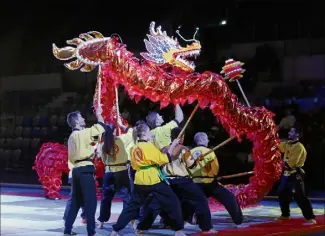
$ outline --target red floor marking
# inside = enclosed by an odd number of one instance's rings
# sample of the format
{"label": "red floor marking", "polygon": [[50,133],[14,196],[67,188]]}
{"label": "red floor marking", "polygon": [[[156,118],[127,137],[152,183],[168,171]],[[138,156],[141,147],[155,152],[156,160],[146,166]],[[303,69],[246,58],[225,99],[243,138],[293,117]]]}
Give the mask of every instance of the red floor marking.
{"label": "red floor marking", "polygon": [[252,225],[246,228],[238,228],[219,230],[217,234],[213,234],[201,233],[190,234],[189,236],[213,235],[224,236],[231,236],[235,235],[246,236],[283,236],[300,235],[303,233],[321,232],[325,232],[325,228],[324,221],[325,215],[316,216],[317,225],[313,225],[309,226],[303,225],[306,219],[302,218],[294,219],[282,221],[277,221],[259,224]]}

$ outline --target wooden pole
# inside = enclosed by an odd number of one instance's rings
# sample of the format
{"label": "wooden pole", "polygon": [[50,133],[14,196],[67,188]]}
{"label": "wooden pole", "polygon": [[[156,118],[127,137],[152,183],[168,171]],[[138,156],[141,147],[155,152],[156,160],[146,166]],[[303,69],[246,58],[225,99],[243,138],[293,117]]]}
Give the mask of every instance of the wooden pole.
{"label": "wooden pole", "polygon": [[[117,86],[115,86],[115,90],[116,102],[116,109],[117,117],[116,115],[117,121],[120,120],[119,104],[119,97],[118,90]],[[117,125],[118,129],[118,133],[117,136],[121,134],[121,131],[119,125]]]}
{"label": "wooden pole", "polygon": [[101,78],[102,77],[101,66],[99,66],[97,79],[98,81],[98,87],[97,102],[97,108],[100,106],[101,102],[101,87],[102,83]]}
{"label": "wooden pole", "polygon": [[236,138],[236,136],[232,136],[234,137],[231,137],[219,144],[206,153],[201,156],[199,156],[201,157],[197,159],[196,162],[198,162],[204,159],[204,157],[205,157],[216,150],[222,147],[231,141]]}
{"label": "wooden pole", "polygon": [[238,177],[249,175],[255,174],[254,173],[254,171],[248,171],[250,172],[246,172],[234,174],[230,175],[217,177],[217,180],[226,179],[228,179]]}
{"label": "wooden pole", "polygon": [[182,129],[177,138],[178,140],[184,133],[186,128],[193,117],[195,113],[199,107],[199,104],[197,104],[193,110],[190,116]]}

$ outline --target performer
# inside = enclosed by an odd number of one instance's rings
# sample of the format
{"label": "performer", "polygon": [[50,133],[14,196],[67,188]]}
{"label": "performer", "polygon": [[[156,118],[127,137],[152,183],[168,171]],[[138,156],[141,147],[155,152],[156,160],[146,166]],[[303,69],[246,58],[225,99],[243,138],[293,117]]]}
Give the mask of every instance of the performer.
{"label": "performer", "polygon": [[[238,226],[242,224],[243,220],[243,216],[242,211],[237,201],[235,196],[229,191],[218,183],[215,178],[218,174],[219,170],[219,164],[216,156],[214,152],[209,154],[202,160],[193,168],[188,170],[191,172],[193,180],[202,190],[207,198],[214,197],[217,201],[223,205],[229,213],[234,223]],[[207,134],[203,132],[199,132],[194,135],[194,140],[196,147],[191,150],[192,155],[195,160],[212,149],[207,148],[209,141]]]}
{"label": "performer", "polygon": [[171,139],[170,135],[173,128],[179,127],[180,123],[183,121],[184,117],[183,112],[180,106],[176,104],[175,109],[175,119],[163,125],[164,121],[161,115],[160,115],[156,112],[151,112],[146,118],[148,124],[151,129],[151,131],[154,136],[154,145],[160,150],[171,143]]}
{"label": "performer", "polygon": [[284,153],[284,158],[283,167],[284,169],[280,185],[278,190],[279,196],[279,201],[282,215],[277,219],[284,220],[290,218],[290,210],[289,206],[293,195],[301,210],[304,217],[307,221],[304,223],[307,225],[312,225],[317,223],[315,217],[311,203],[305,192],[304,180],[305,174],[302,168],[304,165],[306,159],[307,153],[303,144],[299,142],[299,137],[300,139],[302,133],[300,127],[297,125],[290,129],[288,135],[289,141],[285,142],[281,142],[279,148],[282,153]]}
{"label": "performer", "polygon": [[111,215],[111,204],[114,196],[116,192],[120,193],[123,200],[123,208],[126,208],[130,200],[130,182],[128,172],[128,162],[130,159],[130,148],[134,147],[133,134],[133,128],[126,128],[126,134],[123,134],[117,137],[114,137],[114,132],[115,128],[113,125],[109,125],[106,129],[104,136],[104,142],[102,154],[102,158],[103,162],[106,166],[105,170],[105,174],[103,184],[103,197],[101,201],[100,210],[100,214],[98,220],[100,223],[99,228],[103,228],[103,224],[108,221]]}
{"label": "performer", "polygon": [[171,154],[174,150],[175,146],[178,144],[179,140],[174,140],[169,149],[167,154],[162,153],[153,145],[153,137],[149,127],[145,124],[141,124],[134,128],[135,135],[139,140],[137,144],[131,149],[131,164],[133,169],[136,170],[134,184],[134,193],[130,203],[129,203],[128,207],[124,208],[115,225],[113,225],[113,231],[110,236],[120,235],[117,233],[124,228],[129,222],[137,217],[138,211],[144,202],[147,196],[152,193],[159,203],[165,210],[172,223],[172,226],[175,231],[175,235],[185,235],[182,231],[184,224],[182,216],[180,203],[177,197],[170,187],[166,182],[165,177],[161,171],[160,166],[171,162]]}
{"label": "performer", "polygon": [[[180,200],[181,202],[186,201],[193,207],[198,219],[198,223],[201,230],[206,232],[213,233],[211,219],[211,214],[207,199],[199,186],[194,183],[190,177],[187,169],[195,167],[195,160],[190,155],[187,159],[183,153],[191,151],[187,147],[183,145],[184,135],[182,135],[179,144],[177,144],[171,156],[172,162],[167,164],[163,167],[163,171],[170,183],[172,189]],[[154,198],[137,227],[140,231],[149,229],[160,212],[163,219],[167,221],[169,226],[171,222],[168,218],[163,208],[161,208],[155,198]],[[171,132],[171,138],[173,142],[181,132],[181,128],[174,128]],[[171,145],[164,147],[163,152],[167,152]]]}
{"label": "performer", "polygon": [[[71,162],[72,161],[68,160],[68,166],[70,170],[68,178],[68,182],[71,186],[69,197],[68,201],[67,201],[65,210],[63,218],[63,219],[65,222],[66,218],[67,213],[71,207],[72,197],[72,170],[74,166]],[[82,219],[82,223],[86,224],[87,222],[85,216],[84,208],[85,207],[81,206],[82,211],[81,215],[80,215]]]}
{"label": "performer", "polygon": [[104,134],[105,128],[104,121],[102,115],[102,109],[100,105],[96,112],[98,123],[89,128],[85,128],[85,120],[78,111],[69,113],[67,117],[67,122],[73,130],[68,141],[68,156],[74,167],[72,170],[72,193],[71,206],[67,212],[66,216],[64,234],[67,235],[75,235],[72,231],[72,227],[80,207],[84,205],[85,214],[87,221],[87,228],[88,236],[91,236],[95,234],[95,215],[97,204],[95,178],[95,169],[91,158],[94,153],[95,149],[92,143],[95,137]]}
{"label": "performer", "polygon": [[[171,130],[174,128],[179,127],[184,118],[183,112],[180,106],[176,104],[175,109],[175,119],[163,125],[164,121],[161,115],[156,112],[151,112],[146,118],[147,123],[151,129],[151,131],[153,135],[154,145],[160,150],[171,143]],[[143,216],[144,212],[145,211],[146,211],[148,206],[152,201],[152,195],[149,195],[140,211],[140,216]]]}

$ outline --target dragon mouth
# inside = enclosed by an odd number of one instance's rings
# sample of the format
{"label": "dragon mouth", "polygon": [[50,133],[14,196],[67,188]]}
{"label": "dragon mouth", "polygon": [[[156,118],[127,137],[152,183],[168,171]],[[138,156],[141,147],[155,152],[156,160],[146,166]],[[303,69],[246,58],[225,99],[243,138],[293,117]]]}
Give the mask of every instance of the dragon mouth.
{"label": "dragon mouth", "polygon": [[190,68],[194,70],[195,69],[195,65],[194,61],[188,59],[196,59],[200,54],[200,50],[194,49],[196,50],[190,50],[182,52],[175,53],[174,55],[176,60],[180,62]]}

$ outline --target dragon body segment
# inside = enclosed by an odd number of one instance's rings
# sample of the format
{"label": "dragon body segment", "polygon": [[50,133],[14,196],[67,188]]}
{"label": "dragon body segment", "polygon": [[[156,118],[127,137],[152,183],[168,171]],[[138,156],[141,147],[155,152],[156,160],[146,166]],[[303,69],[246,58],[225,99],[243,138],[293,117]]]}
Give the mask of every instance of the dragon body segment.
{"label": "dragon body segment", "polygon": [[274,114],[268,111],[263,107],[246,107],[239,103],[237,97],[233,94],[222,76],[209,71],[200,74],[194,73],[195,65],[188,58],[200,55],[201,45],[196,39],[186,40],[193,43],[182,48],[177,40],[168,36],[160,27],[155,28],[155,23],[150,24],[148,38],[144,40],[147,51],[141,54],[145,61],[141,61],[126,49],[126,45],[120,43],[117,37],[105,37],[101,34],[93,31],[82,35],[78,38],[66,42],[71,45],[77,45],[77,48],[70,47],[59,48],[53,44],[53,55],[60,60],[76,60],[64,64],[68,69],[73,70],[79,69],[84,72],[91,71],[97,66],[99,67],[97,86],[94,98],[94,105],[100,100],[103,105],[103,113],[105,120],[116,123],[116,108],[112,102],[112,91],[115,86],[122,85],[126,88],[129,96],[137,101],[144,97],[154,102],[160,101],[161,109],[169,104],[183,104],[198,101],[201,108],[209,107],[212,112],[231,136],[236,135],[239,140],[244,136],[253,142],[252,156],[256,159],[254,168],[255,176],[251,177],[249,185],[243,185],[235,190],[231,187],[228,188],[235,193],[240,204],[244,207],[259,201],[268,193],[282,172],[280,154],[278,149],[279,141],[276,126],[273,120]]}

